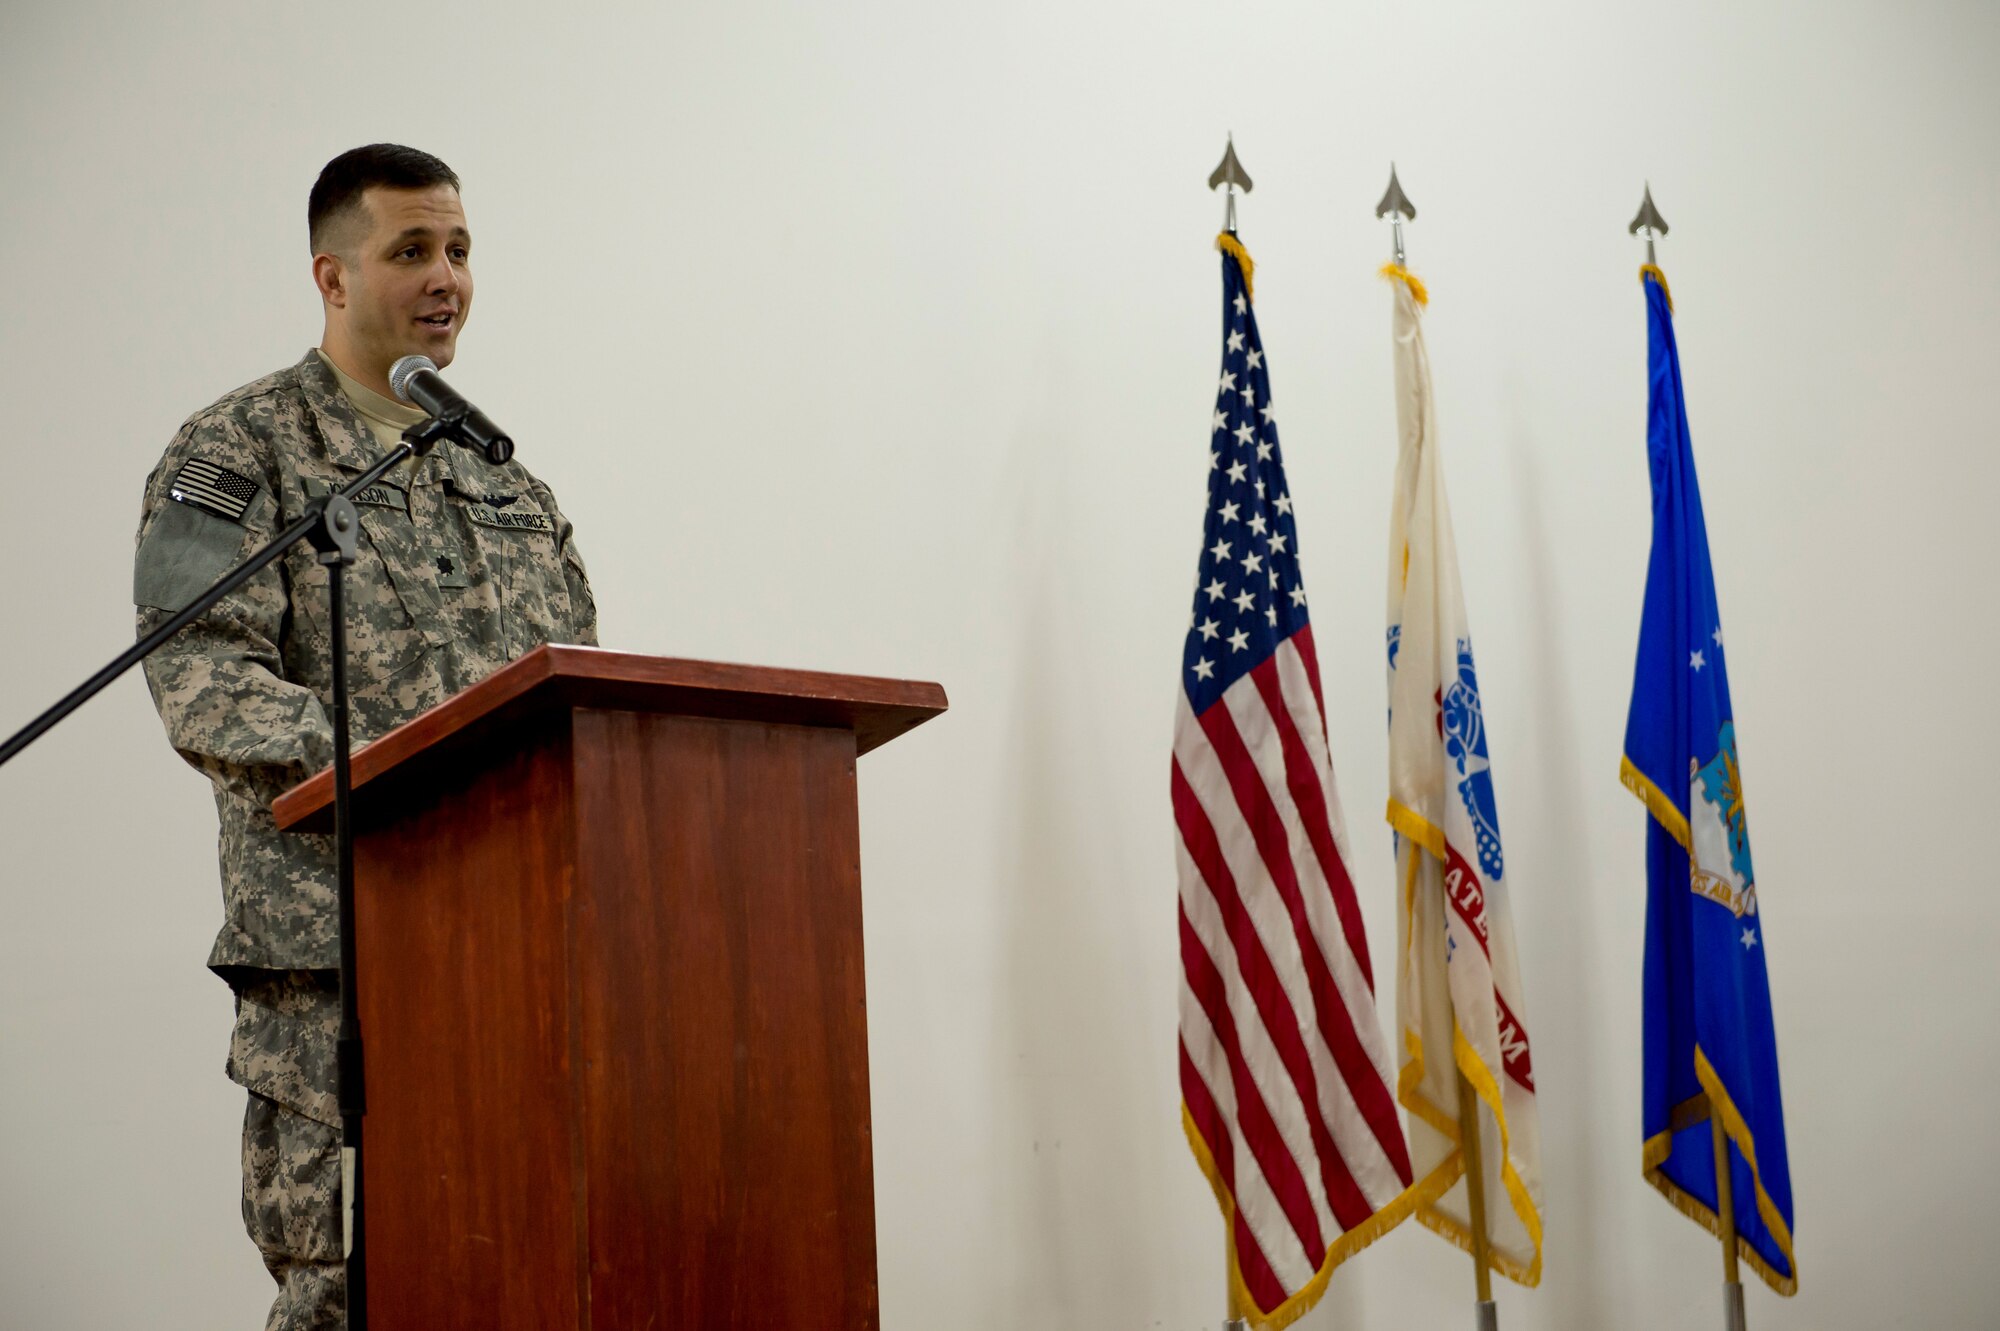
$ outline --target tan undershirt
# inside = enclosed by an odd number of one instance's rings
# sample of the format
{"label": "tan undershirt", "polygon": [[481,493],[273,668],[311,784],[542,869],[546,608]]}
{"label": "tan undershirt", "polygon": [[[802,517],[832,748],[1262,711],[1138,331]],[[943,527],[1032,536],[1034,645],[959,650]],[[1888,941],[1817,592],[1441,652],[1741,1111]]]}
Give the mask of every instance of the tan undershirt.
{"label": "tan undershirt", "polygon": [[[383,396],[346,374],[321,350],[316,353],[334,375],[342,391],[372,435],[382,453],[387,453],[399,445],[404,430],[427,419],[427,413],[417,407]],[[416,461],[411,458],[390,474],[401,477],[407,486],[408,468]]]}

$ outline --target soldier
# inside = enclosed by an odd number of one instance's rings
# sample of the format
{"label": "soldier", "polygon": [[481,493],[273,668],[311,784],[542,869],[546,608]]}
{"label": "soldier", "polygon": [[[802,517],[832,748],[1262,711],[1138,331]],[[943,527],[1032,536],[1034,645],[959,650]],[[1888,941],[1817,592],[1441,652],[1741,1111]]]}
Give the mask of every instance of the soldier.
{"label": "soldier", "polygon": [[[332,761],[327,571],[303,544],[197,620],[146,662],[147,680],[173,746],[215,785],[225,919],[208,961],[237,996],[226,1074],[250,1093],[243,1134],[243,1219],[279,1289],[266,1327],[294,1331],[345,1325],[338,1121],[333,1051],[339,1009],[337,920],[331,838],[279,833],[269,810],[275,796]],[[324,307],[324,340],[296,364],[229,393],[185,422],[146,485],[133,588],[143,635],[301,515],[309,501],[343,485],[390,449],[424,414],[392,397],[386,374],[396,359],[415,352],[447,367],[472,302],[471,245],[455,173],[434,156],[384,143],[342,153],[324,168],[308,200],[312,271]],[[363,532],[358,563],[346,571],[351,727],[357,745],[386,732],[545,641],[595,644],[597,618],[583,563],[552,493],[517,462],[491,467],[483,457],[444,443],[356,497]]]}

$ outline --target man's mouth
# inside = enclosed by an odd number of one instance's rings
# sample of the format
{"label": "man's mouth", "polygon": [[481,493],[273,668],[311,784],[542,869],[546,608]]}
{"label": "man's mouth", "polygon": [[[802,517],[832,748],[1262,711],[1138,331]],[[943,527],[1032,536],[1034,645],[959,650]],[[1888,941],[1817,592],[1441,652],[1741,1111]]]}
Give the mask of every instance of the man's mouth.
{"label": "man's mouth", "polygon": [[417,321],[439,331],[449,330],[457,316],[456,311],[443,311],[430,315],[417,317]]}

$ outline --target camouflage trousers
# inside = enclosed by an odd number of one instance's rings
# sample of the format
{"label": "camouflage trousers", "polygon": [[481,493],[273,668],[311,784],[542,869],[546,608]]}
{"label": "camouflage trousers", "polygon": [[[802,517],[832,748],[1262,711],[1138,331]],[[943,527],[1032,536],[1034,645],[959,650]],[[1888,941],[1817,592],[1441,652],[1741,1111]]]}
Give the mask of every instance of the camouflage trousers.
{"label": "camouflage trousers", "polygon": [[339,1114],[336,1095],[335,1048],[340,1007],[337,975],[325,972],[253,972],[237,983],[237,1011],[227,1066],[229,1077],[250,1092],[243,1133],[243,1213],[245,1224],[279,1290],[267,1320],[267,1331],[342,1331],[345,1321]]}

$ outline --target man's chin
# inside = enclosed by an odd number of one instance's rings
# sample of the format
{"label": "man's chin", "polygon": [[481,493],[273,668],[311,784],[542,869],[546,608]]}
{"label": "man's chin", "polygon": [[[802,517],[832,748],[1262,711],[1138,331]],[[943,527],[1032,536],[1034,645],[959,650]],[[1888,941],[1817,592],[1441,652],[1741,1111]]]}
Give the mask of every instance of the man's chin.
{"label": "man's chin", "polygon": [[400,355],[420,355],[429,359],[441,370],[449,366],[455,357],[456,336],[440,338],[417,337]]}

